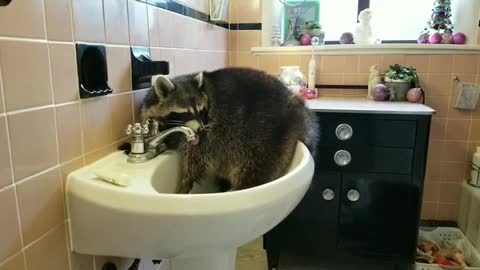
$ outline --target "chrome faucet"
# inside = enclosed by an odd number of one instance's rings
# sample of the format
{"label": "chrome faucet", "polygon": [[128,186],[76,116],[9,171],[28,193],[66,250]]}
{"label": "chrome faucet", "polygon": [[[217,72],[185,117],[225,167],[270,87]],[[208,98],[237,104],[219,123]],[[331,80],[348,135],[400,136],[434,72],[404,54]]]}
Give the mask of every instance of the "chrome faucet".
{"label": "chrome faucet", "polygon": [[159,130],[159,121],[152,119],[148,119],[144,125],[137,123],[133,125],[128,125],[126,133],[127,135],[132,136],[131,149],[127,159],[129,162],[138,163],[147,161],[153,158],[167,150],[167,147],[163,140],[171,134],[180,132],[184,134],[189,142],[197,140],[197,135],[194,130],[186,126],[177,126],[161,132]]}

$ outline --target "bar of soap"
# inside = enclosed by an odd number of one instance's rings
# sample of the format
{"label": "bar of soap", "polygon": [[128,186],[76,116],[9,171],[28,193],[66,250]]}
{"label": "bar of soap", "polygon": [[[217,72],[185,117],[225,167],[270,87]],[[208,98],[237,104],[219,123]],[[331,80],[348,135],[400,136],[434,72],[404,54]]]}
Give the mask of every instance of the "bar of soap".
{"label": "bar of soap", "polygon": [[129,186],[129,179],[128,175],[124,173],[120,173],[112,170],[98,170],[94,172],[97,177],[102,180],[109,183],[120,186],[125,187]]}

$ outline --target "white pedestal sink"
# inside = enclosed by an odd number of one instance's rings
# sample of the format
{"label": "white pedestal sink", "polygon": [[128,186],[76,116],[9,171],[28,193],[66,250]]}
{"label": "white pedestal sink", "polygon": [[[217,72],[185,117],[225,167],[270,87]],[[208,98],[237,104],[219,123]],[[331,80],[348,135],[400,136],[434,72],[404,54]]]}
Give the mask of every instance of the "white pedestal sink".
{"label": "white pedestal sink", "polygon": [[[209,190],[207,186],[195,187],[194,194],[182,195],[173,193],[178,179],[178,155],[174,152],[167,152],[147,162],[135,164],[126,162],[127,156],[120,152],[116,152],[70,174],[67,183],[67,203],[71,243],[74,251],[85,254],[141,258],[167,259],[170,270],[235,270],[235,258],[237,248],[251,241],[267,232],[279,223],[293,210],[303,197],[310,185],[314,169],[313,160],[308,150],[302,143],[298,143],[289,172],[284,176],[272,182],[253,188],[239,191],[222,193],[201,193]],[[125,173],[131,181],[128,187],[116,186],[98,179],[94,172],[100,169]]]}

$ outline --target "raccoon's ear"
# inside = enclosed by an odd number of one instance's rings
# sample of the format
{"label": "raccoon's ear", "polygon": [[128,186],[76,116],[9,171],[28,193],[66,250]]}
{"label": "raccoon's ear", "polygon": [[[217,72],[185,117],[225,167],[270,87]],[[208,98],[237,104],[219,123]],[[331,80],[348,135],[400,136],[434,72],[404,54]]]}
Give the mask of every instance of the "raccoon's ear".
{"label": "raccoon's ear", "polygon": [[166,76],[162,75],[155,75],[157,76],[152,76],[152,86],[154,90],[158,97],[163,97],[167,96],[169,92],[175,88],[175,86],[171,80]]}
{"label": "raccoon's ear", "polygon": [[204,76],[203,72],[201,72],[194,77],[196,78],[194,78],[197,83],[197,85],[199,89],[202,88],[204,81]]}

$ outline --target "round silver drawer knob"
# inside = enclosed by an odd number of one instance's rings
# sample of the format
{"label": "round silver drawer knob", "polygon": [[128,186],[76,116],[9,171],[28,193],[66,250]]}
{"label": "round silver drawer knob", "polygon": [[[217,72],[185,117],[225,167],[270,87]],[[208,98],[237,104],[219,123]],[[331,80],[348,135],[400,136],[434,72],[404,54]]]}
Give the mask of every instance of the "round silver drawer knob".
{"label": "round silver drawer knob", "polygon": [[347,124],[342,124],[338,125],[335,131],[336,137],[340,140],[349,140],[353,135],[353,130],[351,126]]}
{"label": "round silver drawer knob", "polygon": [[335,198],[335,192],[331,189],[325,189],[324,191],[323,189],[322,195],[323,199],[327,201],[331,201],[332,200]]}
{"label": "round silver drawer knob", "polygon": [[354,202],[358,201],[360,198],[360,194],[357,190],[353,189],[352,189],[347,192],[347,197],[349,201]]}
{"label": "round silver drawer knob", "polygon": [[344,166],[348,165],[351,161],[351,155],[348,151],[344,150],[340,150],[335,153],[334,158],[335,163],[340,166]]}

